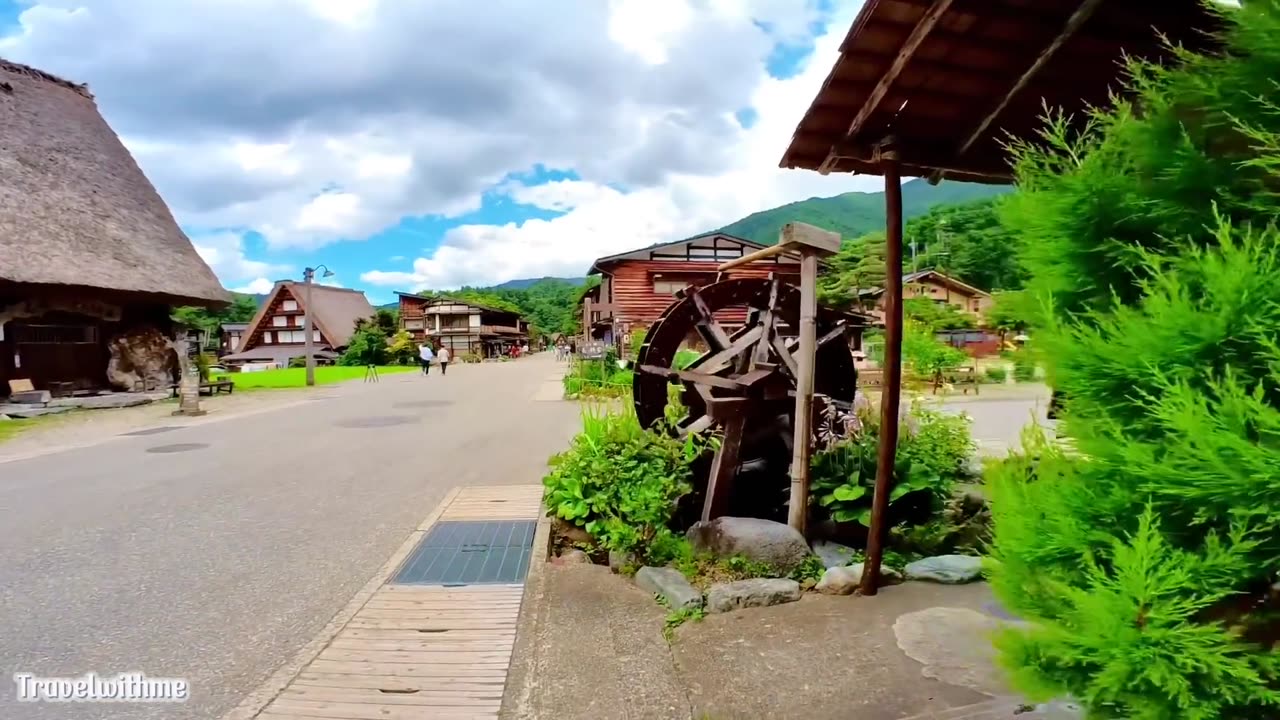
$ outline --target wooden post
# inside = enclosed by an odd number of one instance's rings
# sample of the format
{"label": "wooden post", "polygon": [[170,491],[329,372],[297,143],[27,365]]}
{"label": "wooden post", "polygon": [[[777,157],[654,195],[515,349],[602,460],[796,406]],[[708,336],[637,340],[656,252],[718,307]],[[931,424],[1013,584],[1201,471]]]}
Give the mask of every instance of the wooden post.
{"label": "wooden post", "polygon": [[899,426],[898,414],[900,401],[903,324],[902,299],[902,199],[897,152],[890,147],[883,152],[881,162],[885,184],[886,214],[885,343],[877,468],[865,563],[860,585],[861,594],[871,596],[878,592],[884,540],[887,534],[886,517],[892,485]]}
{"label": "wooden post", "polygon": [[806,530],[809,494],[812,404],[815,370],[816,342],[816,289],[819,253],[806,247],[802,252],[801,265],[801,295],[799,317],[799,340],[796,383],[796,403],[788,521],[790,525],[804,535]]}

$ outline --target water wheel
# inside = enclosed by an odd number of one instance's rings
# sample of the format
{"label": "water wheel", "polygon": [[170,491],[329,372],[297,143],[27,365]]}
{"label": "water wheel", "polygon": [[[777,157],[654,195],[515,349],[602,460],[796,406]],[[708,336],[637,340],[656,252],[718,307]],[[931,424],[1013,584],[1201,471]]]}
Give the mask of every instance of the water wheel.
{"label": "water wheel", "polygon": [[[767,279],[745,278],[725,280],[683,292],[650,329],[638,354],[633,383],[634,404],[641,422],[648,427],[664,417],[670,383],[680,384],[679,395],[688,413],[676,428],[681,432],[716,430],[723,438],[706,474],[708,483],[697,490],[703,497],[701,515],[704,519],[730,513],[764,517],[785,515],[787,470],[791,455],[795,406],[797,333],[800,303],[800,290],[774,277]],[[857,384],[849,333],[864,326],[862,317],[820,307],[817,316],[817,339],[814,392],[846,408],[853,403]],[[685,368],[675,367],[677,353],[690,337],[698,337],[709,349]],[[747,310],[747,323],[730,334],[715,317],[730,308]]]}

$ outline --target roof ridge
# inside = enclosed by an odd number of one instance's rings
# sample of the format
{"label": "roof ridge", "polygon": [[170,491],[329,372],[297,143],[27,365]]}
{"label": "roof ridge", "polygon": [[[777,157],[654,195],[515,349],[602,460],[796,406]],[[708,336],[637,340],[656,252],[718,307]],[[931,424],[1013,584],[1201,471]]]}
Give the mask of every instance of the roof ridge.
{"label": "roof ridge", "polygon": [[34,67],[0,57],[0,70],[22,75],[61,86],[72,90],[89,100],[94,100],[94,96],[89,90],[87,84],[73,82]]}

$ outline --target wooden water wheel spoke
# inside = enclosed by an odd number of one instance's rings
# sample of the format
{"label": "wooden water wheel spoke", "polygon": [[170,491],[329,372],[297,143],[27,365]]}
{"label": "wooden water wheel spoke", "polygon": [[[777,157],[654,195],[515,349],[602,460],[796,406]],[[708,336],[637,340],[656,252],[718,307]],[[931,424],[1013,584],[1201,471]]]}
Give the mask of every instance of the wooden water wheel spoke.
{"label": "wooden water wheel spoke", "polygon": [[[648,332],[637,359],[633,387],[637,415],[647,427],[665,417],[670,382],[682,384],[681,399],[689,413],[676,427],[681,435],[714,431],[721,435],[719,448],[710,461],[710,472],[698,471],[699,478],[708,477],[703,503],[698,514],[706,518],[722,515],[743,502],[774,503],[771,509],[751,511],[776,514],[786,501],[784,484],[736,494],[733,489],[737,475],[748,472],[754,483],[760,478],[785,478],[792,458],[797,367],[796,344],[791,337],[800,327],[800,290],[775,277],[728,279],[682,293]],[[850,347],[835,340],[845,335],[845,314],[820,308],[816,316],[817,338],[815,392],[851,402],[857,385]],[[676,355],[693,332],[704,339],[710,350],[684,369],[675,367]],[[748,324],[730,335],[715,318],[728,309],[736,312],[745,307]]]}

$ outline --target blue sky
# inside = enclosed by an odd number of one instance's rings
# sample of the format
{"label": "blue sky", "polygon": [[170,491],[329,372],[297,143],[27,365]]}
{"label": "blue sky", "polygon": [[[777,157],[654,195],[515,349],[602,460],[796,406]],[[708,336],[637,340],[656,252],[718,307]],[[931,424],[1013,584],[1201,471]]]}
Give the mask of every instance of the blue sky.
{"label": "blue sky", "polygon": [[263,290],[274,279],[300,276],[303,266],[325,264],[342,286],[363,288],[374,302],[391,301],[394,291],[492,284],[523,277],[581,275],[594,257],[713,229],[755,211],[807,197],[858,189],[857,182],[777,170],[775,164],[860,4],[857,0],[743,0],[741,7],[711,7],[686,0],[609,0],[584,11],[578,0],[551,0],[535,7],[518,0],[495,0],[487,5],[393,3],[388,0],[261,0],[251,18],[216,0],[82,0],[83,8],[52,0],[49,8],[0,0],[0,55],[91,85],[101,111],[131,150],[225,286]]}

